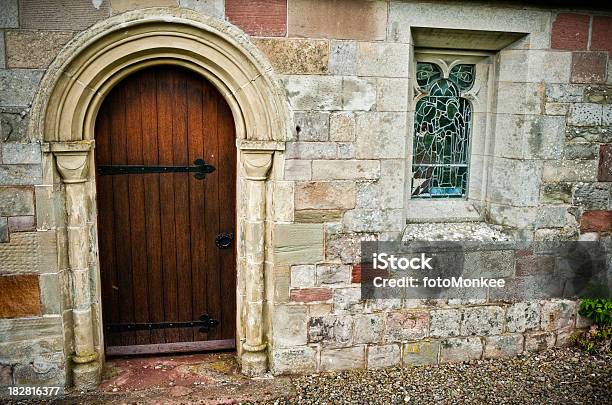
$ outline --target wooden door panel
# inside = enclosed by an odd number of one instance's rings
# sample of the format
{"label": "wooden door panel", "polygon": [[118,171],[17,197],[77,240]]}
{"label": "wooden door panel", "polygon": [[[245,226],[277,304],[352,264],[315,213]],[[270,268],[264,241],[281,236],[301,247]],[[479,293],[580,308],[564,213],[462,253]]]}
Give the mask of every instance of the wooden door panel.
{"label": "wooden door panel", "polygon": [[[142,70],[128,77],[113,89],[103,103],[96,121],[96,166],[191,166],[198,157],[217,169],[202,180],[196,179],[193,173],[168,173],[98,174],[99,246],[106,347],[137,352],[176,350],[203,346],[196,342],[211,341],[210,347],[226,347],[235,337],[235,244],[229,249],[219,249],[215,243],[215,236],[222,232],[235,233],[235,193],[236,159],[234,124],[230,109],[218,91],[202,77],[182,68],[164,66]],[[159,328],[161,324],[197,321],[204,313],[219,321],[219,325],[206,332],[187,326]],[[125,331],[126,324],[140,330]]]}

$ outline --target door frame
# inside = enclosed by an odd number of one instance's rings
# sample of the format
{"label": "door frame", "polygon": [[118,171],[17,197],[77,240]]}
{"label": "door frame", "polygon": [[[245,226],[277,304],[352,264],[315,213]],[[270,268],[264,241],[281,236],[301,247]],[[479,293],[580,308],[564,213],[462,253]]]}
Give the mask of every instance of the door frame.
{"label": "door frame", "polygon": [[187,10],[167,8],[151,8],[121,14],[95,24],[66,45],[46,72],[33,103],[28,131],[43,142],[43,183],[39,186],[48,196],[48,203],[37,204],[37,215],[58,231],[58,259],[69,288],[63,291],[66,367],[77,389],[93,389],[99,384],[104,355],[96,218],[94,160],[94,123],[97,112],[105,96],[116,83],[135,71],[152,65],[169,64],[182,66],[201,74],[219,90],[229,104],[235,122],[238,166],[236,184],[237,190],[236,217],[237,315],[236,346],[243,373],[257,376],[268,370],[264,307],[271,292],[265,290],[264,273],[273,274],[271,223],[283,215],[270,209],[278,181],[282,179],[282,164],[273,165],[273,161],[282,161],[285,142],[291,135],[291,118],[283,88],[269,63],[241,31],[230,24]]}

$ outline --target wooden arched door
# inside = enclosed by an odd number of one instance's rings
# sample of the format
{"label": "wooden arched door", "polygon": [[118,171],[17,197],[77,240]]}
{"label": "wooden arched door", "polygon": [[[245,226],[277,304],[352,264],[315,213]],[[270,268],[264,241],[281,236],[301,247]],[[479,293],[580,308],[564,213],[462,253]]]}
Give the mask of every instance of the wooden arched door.
{"label": "wooden arched door", "polygon": [[234,121],[229,107],[219,92],[203,76],[177,66],[158,66],[136,72],[119,83],[105,99],[98,114],[95,126],[99,251],[101,269],[104,334],[107,354],[155,353],[230,348],[235,346],[236,286],[235,247],[235,203],[236,155]]}

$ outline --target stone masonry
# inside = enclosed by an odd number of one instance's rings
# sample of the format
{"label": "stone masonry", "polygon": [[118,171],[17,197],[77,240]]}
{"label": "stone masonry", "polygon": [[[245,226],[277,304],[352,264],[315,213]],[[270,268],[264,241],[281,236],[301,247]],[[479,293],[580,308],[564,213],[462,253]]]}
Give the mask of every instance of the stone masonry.
{"label": "stone masonry", "polygon": [[[361,300],[360,242],[397,239],[407,224],[428,236],[427,222],[443,222],[464,230],[476,223],[518,240],[602,240],[612,251],[612,13],[578,4],[571,10],[526,6],[519,1],[498,6],[479,3],[364,0],[151,0],[0,0],[0,384],[71,385],[74,347],[66,237],[66,210],[63,185],[44,181],[54,170],[44,161],[41,135],[27,132],[33,99],[51,62],[80,32],[109,17],[145,7],[187,8],[237,26],[239,35],[256,46],[274,68],[271,74],[281,79],[293,120],[284,152],[275,152],[274,165],[278,174],[267,182],[264,329],[269,368],[273,374],[311,373],[346,369],[428,364],[510,356],[567,344],[572,329],[589,326],[577,313],[577,300],[503,299],[487,293],[464,300]],[[474,96],[474,142],[471,147],[469,198],[454,204],[422,201],[418,208],[409,197],[415,99],[414,63],[421,49],[433,46],[412,28],[429,28],[431,38],[447,41],[464,58],[467,51],[486,51],[478,62],[478,89]],[[508,254],[506,271],[532,290],[532,278],[546,271],[549,262],[535,261],[527,251]],[[476,48],[452,35],[452,30],[478,31],[483,38],[522,33],[501,48]],[[98,294],[95,220],[84,227],[93,246],[89,262],[92,295]],[[245,333],[236,333],[241,343]]]}

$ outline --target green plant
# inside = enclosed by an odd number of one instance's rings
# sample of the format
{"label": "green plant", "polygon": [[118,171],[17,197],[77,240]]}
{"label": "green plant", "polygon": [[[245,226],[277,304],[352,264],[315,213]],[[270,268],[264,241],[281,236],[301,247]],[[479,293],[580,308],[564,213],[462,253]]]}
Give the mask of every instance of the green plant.
{"label": "green plant", "polygon": [[612,299],[600,298],[596,298],[594,299],[583,299],[580,304],[579,314],[583,316],[591,319],[598,325],[608,325],[612,324]]}

